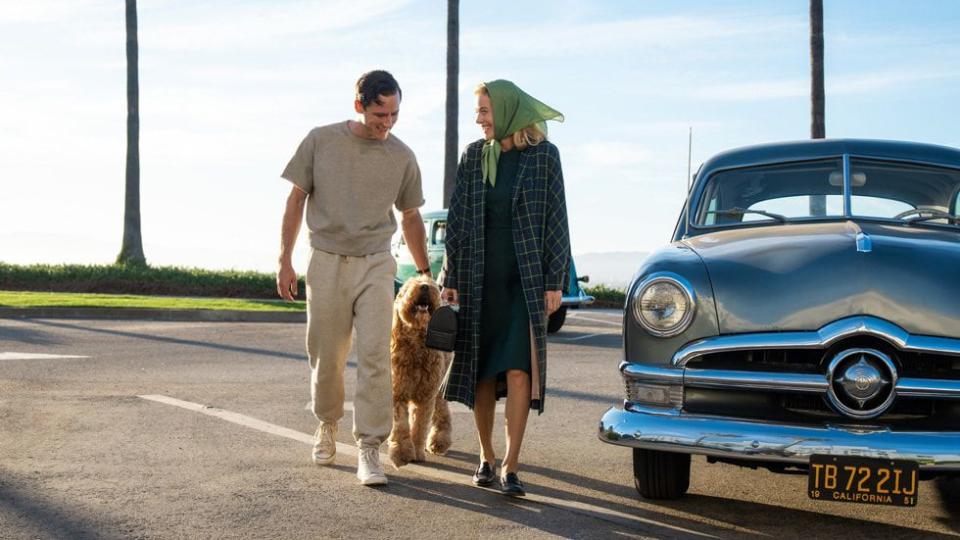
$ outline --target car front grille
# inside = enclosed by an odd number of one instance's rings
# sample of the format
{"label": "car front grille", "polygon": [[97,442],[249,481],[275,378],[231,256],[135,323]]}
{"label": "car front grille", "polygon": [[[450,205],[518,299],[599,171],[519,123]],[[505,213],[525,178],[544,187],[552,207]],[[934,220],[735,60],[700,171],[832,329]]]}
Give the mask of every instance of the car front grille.
{"label": "car front grille", "polygon": [[[893,430],[955,431],[960,428],[960,356],[936,351],[899,350],[886,341],[872,336],[856,336],[819,348],[799,348],[708,351],[688,359],[684,365],[683,412],[749,419],[819,425],[830,424],[880,426]],[[832,383],[827,376],[828,366],[841,352],[851,350],[880,351],[893,362],[898,383],[892,403],[880,413],[868,418],[855,418],[832,403],[827,394]]]}

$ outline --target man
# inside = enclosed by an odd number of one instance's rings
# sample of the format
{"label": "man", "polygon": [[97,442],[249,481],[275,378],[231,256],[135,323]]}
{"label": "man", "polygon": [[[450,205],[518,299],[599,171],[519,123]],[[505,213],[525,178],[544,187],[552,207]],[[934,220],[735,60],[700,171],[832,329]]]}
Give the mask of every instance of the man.
{"label": "man", "polygon": [[302,142],[281,176],[294,184],[287,199],[283,221],[277,285],[279,296],[290,301],[297,293],[297,277],[290,260],[305,210],[312,251],[306,278],[308,314],[307,347],[311,370],[313,412],[320,421],[311,458],[319,465],[330,465],[335,459],[338,421],[343,417],[345,363],[353,332],[356,328],[357,384],[354,401],[354,438],[359,447],[357,477],[363,485],[382,485],[388,483],[379,460],[379,447],[389,434],[392,419],[390,345],[396,264],[390,252],[390,240],[397,226],[392,207],[402,212],[402,228],[406,242],[421,274],[429,272],[425,231],[419,208],[423,203],[420,172],[413,152],[389,131],[397,121],[402,94],[396,80],[386,71],[377,70],[365,74],[357,81],[355,104],[358,120],[342,122],[313,129]]}

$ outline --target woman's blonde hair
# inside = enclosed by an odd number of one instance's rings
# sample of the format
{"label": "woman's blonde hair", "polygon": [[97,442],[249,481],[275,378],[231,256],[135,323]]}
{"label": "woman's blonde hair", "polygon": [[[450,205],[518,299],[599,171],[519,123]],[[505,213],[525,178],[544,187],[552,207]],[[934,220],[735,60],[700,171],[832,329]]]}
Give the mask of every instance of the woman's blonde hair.
{"label": "woman's blonde hair", "polygon": [[[523,150],[529,147],[534,146],[547,139],[547,135],[543,131],[538,124],[532,124],[519,130],[512,135],[513,145],[519,150]],[[474,95],[490,95],[485,85],[482,83],[475,88]]]}

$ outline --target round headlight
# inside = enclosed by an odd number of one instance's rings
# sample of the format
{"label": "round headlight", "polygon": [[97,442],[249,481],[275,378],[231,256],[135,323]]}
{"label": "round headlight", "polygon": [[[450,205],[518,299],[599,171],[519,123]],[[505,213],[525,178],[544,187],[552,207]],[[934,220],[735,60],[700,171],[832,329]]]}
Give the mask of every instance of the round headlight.
{"label": "round headlight", "polygon": [[684,331],[692,321],[695,309],[692,291],[688,285],[675,277],[663,276],[649,278],[636,289],[633,300],[634,315],[638,322],[650,333],[659,337],[669,337]]}

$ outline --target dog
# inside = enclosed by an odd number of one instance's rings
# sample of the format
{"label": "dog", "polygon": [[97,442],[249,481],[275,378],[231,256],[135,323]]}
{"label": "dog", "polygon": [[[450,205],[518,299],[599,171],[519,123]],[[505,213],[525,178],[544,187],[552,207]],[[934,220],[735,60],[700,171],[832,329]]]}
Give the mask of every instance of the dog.
{"label": "dog", "polygon": [[425,452],[441,456],[450,448],[452,427],[448,403],[438,392],[452,354],[425,347],[427,326],[432,314],[441,304],[439,286],[428,276],[409,278],[401,288],[395,300],[391,343],[391,359],[393,410],[393,423],[388,445],[390,459],[397,468],[412,462],[425,462]]}

